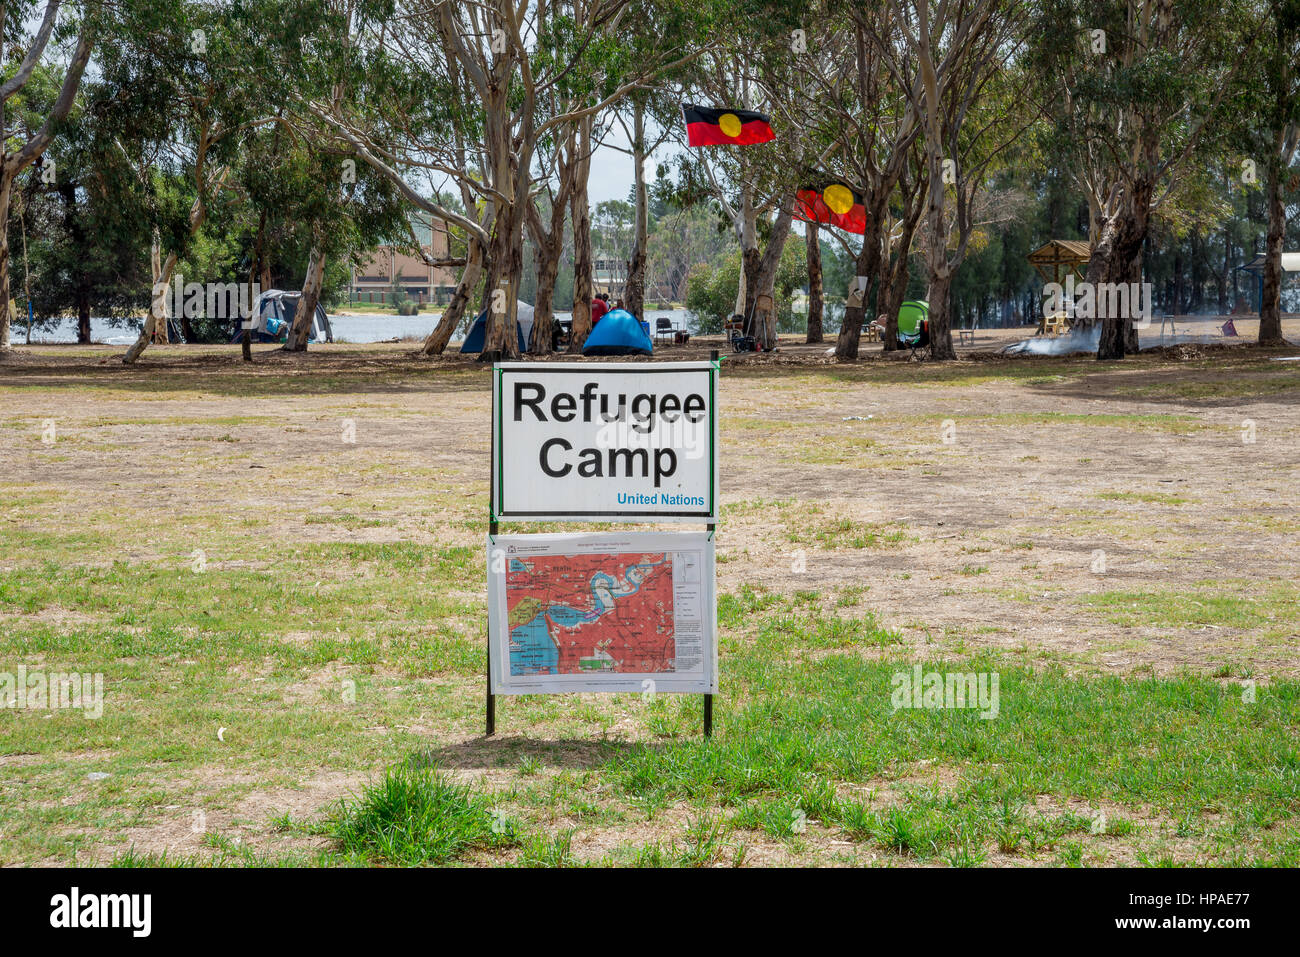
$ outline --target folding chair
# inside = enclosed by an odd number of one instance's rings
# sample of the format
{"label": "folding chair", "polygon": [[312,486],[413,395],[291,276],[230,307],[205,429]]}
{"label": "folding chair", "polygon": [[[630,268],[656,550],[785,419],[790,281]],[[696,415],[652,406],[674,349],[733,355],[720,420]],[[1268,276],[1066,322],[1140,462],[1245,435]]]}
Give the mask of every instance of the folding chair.
{"label": "folding chair", "polygon": [[732,319],[740,318],[743,322],[742,329],[739,334],[733,331],[731,338],[733,350],[737,352],[758,350],[757,338],[755,334],[755,318],[760,311],[770,313],[773,307],[773,298],[766,294],[761,294],[755,298],[754,306],[750,313],[747,317],[736,316]]}
{"label": "folding chair", "polygon": [[925,349],[931,345],[928,324],[928,303],[921,301],[906,301],[900,305],[898,320],[898,340],[900,344],[909,348],[911,356],[915,356],[917,349]]}

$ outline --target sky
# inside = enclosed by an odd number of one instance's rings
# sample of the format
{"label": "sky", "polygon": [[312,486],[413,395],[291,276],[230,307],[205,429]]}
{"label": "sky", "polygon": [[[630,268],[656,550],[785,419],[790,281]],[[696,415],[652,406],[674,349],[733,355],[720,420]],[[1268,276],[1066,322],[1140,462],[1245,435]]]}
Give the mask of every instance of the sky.
{"label": "sky", "polygon": [[[609,200],[626,200],[634,181],[634,167],[631,155],[621,151],[629,148],[628,140],[619,124],[615,123],[606,140],[609,145],[602,145],[594,151],[588,185],[589,201],[592,208],[601,202]],[[656,165],[647,170],[649,180],[654,180],[657,163],[666,162],[681,149],[671,142],[662,145],[650,155]],[[649,129],[648,137],[658,137],[659,129]]]}

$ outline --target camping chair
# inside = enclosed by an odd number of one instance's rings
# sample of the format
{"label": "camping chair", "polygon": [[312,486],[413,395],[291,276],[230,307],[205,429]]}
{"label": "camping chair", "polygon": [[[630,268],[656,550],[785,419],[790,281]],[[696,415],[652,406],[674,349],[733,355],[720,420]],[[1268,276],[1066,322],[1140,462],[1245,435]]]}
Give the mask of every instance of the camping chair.
{"label": "camping chair", "polygon": [[735,319],[740,319],[742,328],[739,332],[732,330],[731,335],[731,341],[734,352],[758,351],[757,338],[754,333],[756,316],[760,311],[771,312],[773,305],[773,298],[766,294],[761,294],[755,298],[754,307],[748,316],[734,316],[732,326]]}
{"label": "camping chair", "polygon": [[672,324],[672,320],[668,317],[660,317],[656,319],[655,328],[655,337],[656,344],[661,338],[672,339],[675,331]]}
{"label": "camping chair", "polygon": [[900,305],[898,320],[898,340],[900,344],[909,348],[912,356],[916,356],[917,348],[924,349],[930,346],[928,323],[928,303],[921,301],[906,301]]}
{"label": "camping chair", "polygon": [[754,336],[747,334],[748,322],[742,314],[736,314],[724,324],[724,329],[734,352],[755,351],[755,346]]}
{"label": "camping chair", "polygon": [[1070,327],[1067,315],[1063,312],[1059,312],[1044,318],[1041,333],[1053,337],[1057,337],[1068,334]]}

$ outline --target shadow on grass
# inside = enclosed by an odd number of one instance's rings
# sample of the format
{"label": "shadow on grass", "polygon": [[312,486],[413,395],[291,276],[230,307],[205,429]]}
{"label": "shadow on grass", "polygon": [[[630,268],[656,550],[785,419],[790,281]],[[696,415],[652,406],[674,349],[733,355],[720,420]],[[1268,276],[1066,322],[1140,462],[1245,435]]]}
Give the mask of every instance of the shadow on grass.
{"label": "shadow on grass", "polygon": [[600,767],[614,759],[642,752],[656,753],[662,751],[666,745],[654,743],[637,743],[595,738],[538,739],[519,734],[487,738],[480,736],[461,742],[413,752],[407,758],[413,765],[448,769],[514,769],[524,760],[536,761],[550,767],[573,770],[585,770]]}
{"label": "shadow on grass", "polygon": [[[1118,362],[1098,362],[1090,353],[1065,356],[1008,356],[990,352],[969,353],[956,362],[907,361],[871,351],[852,362],[827,362],[824,357],[782,356],[743,361],[724,357],[723,376],[772,380],[815,377],[832,384],[974,385],[991,379],[1015,382],[1045,394],[1095,402],[1117,400],[1207,406],[1234,404],[1252,397],[1290,404],[1300,401],[1300,367],[1270,359],[1295,353],[1295,347],[1263,348],[1248,343],[1176,346],[1149,350]],[[195,392],[251,398],[293,395],[440,393],[483,391],[490,389],[490,367],[458,352],[438,357],[419,356],[411,343],[382,348],[337,346],[298,354],[285,353],[273,346],[255,350],[252,363],[243,363],[237,348],[179,347],[151,350],[134,367],[121,364],[121,349],[45,346],[18,350],[0,360],[0,386],[22,389],[109,389],[129,394]],[[661,357],[667,360],[693,359],[707,356],[670,352]],[[581,357],[556,356],[564,361]]]}

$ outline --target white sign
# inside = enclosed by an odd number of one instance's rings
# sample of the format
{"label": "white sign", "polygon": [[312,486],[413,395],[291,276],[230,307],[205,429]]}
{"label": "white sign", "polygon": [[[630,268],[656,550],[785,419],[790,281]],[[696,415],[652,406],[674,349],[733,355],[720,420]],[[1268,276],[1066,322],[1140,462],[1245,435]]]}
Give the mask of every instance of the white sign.
{"label": "white sign", "polygon": [[714,546],[712,532],[638,533],[617,534],[500,535],[488,538],[490,667],[493,694],[568,692],[717,693],[716,599]]}
{"label": "white sign", "polygon": [[494,367],[492,511],[494,519],[552,521],[717,522],[718,468],[717,369],[713,363],[520,363],[499,363]]}

